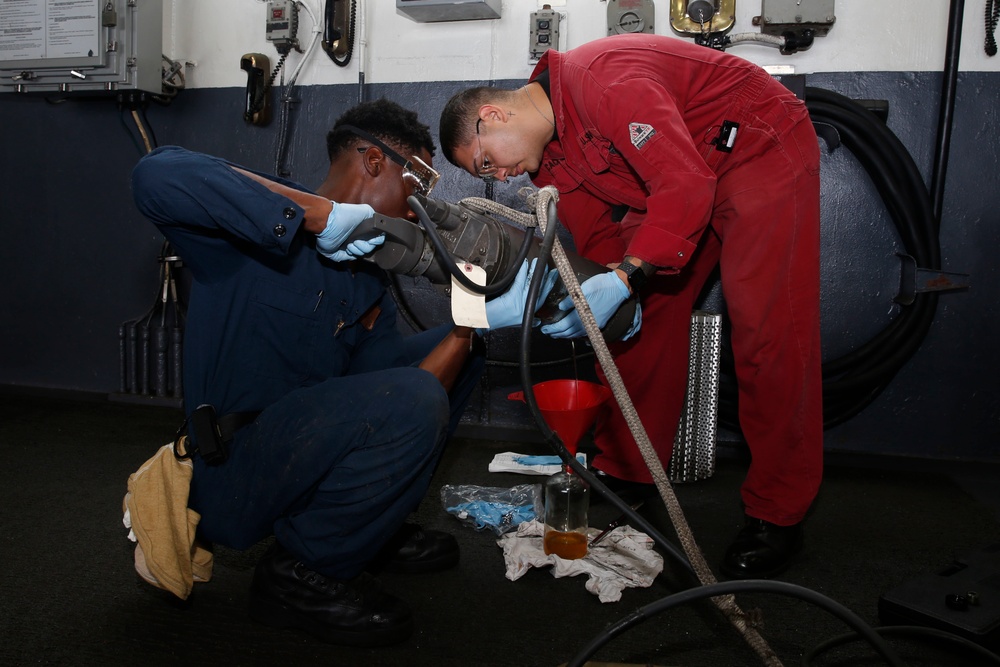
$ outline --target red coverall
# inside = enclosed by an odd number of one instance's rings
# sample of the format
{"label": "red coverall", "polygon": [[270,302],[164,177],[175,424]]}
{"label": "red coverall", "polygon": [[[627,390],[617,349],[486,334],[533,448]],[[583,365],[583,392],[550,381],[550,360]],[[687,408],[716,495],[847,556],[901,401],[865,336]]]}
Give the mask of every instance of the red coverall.
{"label": "red coverall", "polygon": [[[643,424],[664,466],[669,461],[686,390],[691,312],[711,271],[718,265],[729,319],[739,394],[739,421],[753,458],[741,493],[747,515],[784,526],[800,522],[817,493],[822,475],[822,405],[819,291],[819,148],[806,106],[762,69],[738,57],[671,37],[634,34],[599,39],[564,53],[548,50],[537,65],[532,80],[548,69],[557,135],[546,147],[534,184],[558,188],[558,218],[570,231],[579,254],[606,265],[631,255],[659,268],[642,293],[642,328],[634,338],[610,347]],[[647,482],[652,478],[616,404],[597,424],[594,466],[616,477]],[[725,121],[739,124],[729,153],[719,149],[716,144]],[[626,205],[629,211],[620,223],[612,222],[611,206]]]}

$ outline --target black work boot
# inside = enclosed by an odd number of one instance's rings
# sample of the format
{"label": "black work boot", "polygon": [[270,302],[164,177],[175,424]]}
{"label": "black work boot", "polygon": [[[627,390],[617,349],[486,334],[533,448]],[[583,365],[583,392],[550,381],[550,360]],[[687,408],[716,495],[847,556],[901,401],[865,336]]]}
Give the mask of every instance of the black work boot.
{"label": "black work boot", "polygon": [[781,526],[746,515],[745,524],[726,553],[720,568],[724,575],[733,579],[770,578],[785,571],[793,557],[801,548],[803,540],[803,532],[801,523],[788,526]]}
{"label": "black work boot", "polygon": [[445,532],[424,528],[416,524],[405,523],[383,547],[370,565],[369,570],[376,572],[382,571],[414,574],[438,572],[454,567],[458,564],[460,557],[459,545],[455,537]]}
{"label": "black work boot", "polygon": [[405,602],[383,591],[377,579],[366,572],[344,582],[313,571],[275,542],[257,564],[251,586],[249,610],[251,618],[265,625],[303,630],[326,642],[354,646],[372,646],[399,643],[409,637],[413,629],[412,615]]}

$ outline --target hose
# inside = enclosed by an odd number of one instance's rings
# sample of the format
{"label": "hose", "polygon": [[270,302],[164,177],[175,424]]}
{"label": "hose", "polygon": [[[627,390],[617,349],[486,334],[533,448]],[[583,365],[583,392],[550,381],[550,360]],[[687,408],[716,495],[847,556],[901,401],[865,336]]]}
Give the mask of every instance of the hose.
{"label": "hose", "polygon": [[[840,94],[819,88],[806,87],[806,104],[813,122],[829,125],[836,129],[843,144],[856,156],[877,189],[896,228],[906,251],[921,268],[940,269],[940,251],[937,225],[929,192],[912,157],[895,134],[871,112],[856,102]],[[823,364],[824,428],[829,428],[847,421],[868,406],[889,384],[894,376],[919,348],[934,319],[938,295],[933,292],[918,293],[912,304],[903,308],[897,317],[869,341],[851,352]],[[720,382],[719,424],[734,431],[739,431],[737,391],[731,353],[727,350],[723,360],[723,372]]]}
{"label": "hose", "polygon": [[[762,590],[790,595],[818,604],[843,620],[860,635],[868,640],[890,665],[901,667],[901,663],[887,644],[869,627],[849,610],[816,592],[787,583],[763,581],[717,582],[695,543],[671,486],[661,466],[654,465],[656,456],[631,403],[600,330],[583,295],[581,286],[557,238],[556,191],[550,187],[539,191],[528,203],[536,207],[535,218],[544,235],[539,250],[539,260],[545,262],[552,257],[583,322],[613,392],[628,420],[641,452],[652,474],[685,550],[683,554],[651,524],[609,489],[568,451],[559,436],[548,425],[535,399],[531,374],[530,350],[534,316],[544,276],[542,271],[532,273],[521,326],[520,349],[521,378],[525,402],[545,441],[575,473],[626,515],[632,523],[645,532],[672,557],[700,580],[702,585],[678,593],[641,609],[596,637],[569,665],[578,667],[605,643],[632,626],[678,604],[709,597],[766,665],[778,667],[783,663],[756,630],[754,618],[739,608],[733,594],[738,591]],[[425,227],[433,227],[418,199],[412,198],[411,203]],[[517,220],[518,213],[492,203],[497,212]]]}
{"label": "hose", "polygon": [[[988,649],[970,640],[953,633],[930,627],[897,625],[875,628],[875,632],[882,636],[912,636],[923,639],[930,639],[952,644],[965,649],[967,653],[974,654],[992,663],[1000,665],[1000,657]],[[808,654],[804,656],[801,662],[802,667],[812,666],[814,658],[836,647],[855,641],[859,638],[855,632],[830,639],[816,647]]]}
{"label": "hose", "polygon": [[[539,226],[544,231],[539,257],[543,262],[551,255],[579,314],[613,393],[620,406],[645,462],[652,475],[684,550],[680,552],[647,521],[610,490],[568,451],[557,434],[549,428],[535,400],[530,372],[530,343],[534,312],[543,279],[542,272],[536,272],[531,278],[521,329],[522,386],[525,402],[546,440],[567,466],[612,504],[622,511],[627,517],[704,584],[715,584],[715,578],[695,541],[665,472],[640,421],[619,374],[607,345],[582,292],[581,286],[555,233],[557,225],[556,208],[557,191],[550,186],[541,189],[534,198]],[[740,609],[732,595],[713,596],[713,602],[765,664],[771,667],[780,667],[781,661],[757,631],[750,616]]]}
{"label": "hose", "polygon": [[934,165],[930,188],[933,206],[934,218],[940,222],[943,206],[943,200],[955,103],[964,11],[964,0],[951,0],[949,14],[948,35],[943,79],[939,109],[939,119],[937,137],[938,141],[935,152]]}
{"label": "hose", "polygon": [[608,628],[595,638],[568,663],[566,667],[582,667],[588,658],[614,637],[661,612],[686,603],[708,597],[731,595],[740,592],[761,592],[779,594],[804,600],[820,607],[843,621],[859,635],[867,640],[884,659],[886,663],[895,667],[906,667],[902,661],[878,633],[848,608],[815,591],[788,582],[761,580],[746,580],[716,583],[679,592],[643,607]]}

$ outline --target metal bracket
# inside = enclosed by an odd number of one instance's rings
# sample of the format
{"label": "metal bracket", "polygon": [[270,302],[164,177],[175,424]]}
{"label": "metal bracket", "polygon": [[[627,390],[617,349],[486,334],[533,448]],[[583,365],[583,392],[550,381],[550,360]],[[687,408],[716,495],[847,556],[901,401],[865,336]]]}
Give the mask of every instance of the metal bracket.
{"label": "metal bracket", "polygon": [[919,268],[914,258],[906,254],[896,253],[901,262],[900,285],[899,292],[893,301],[902,305],[909,305],[913,303],[917,294],[931,292],[954,291],[968,289],[969,285],[969,274],[955,273]]}
{"label": "metal bracket", "polygon": [[836,127],[830,124],[821,122],[813,121],[814,128],[818,137],[824,140],[827,146],[828,154],[831,154],[842,145],[840,134]]}

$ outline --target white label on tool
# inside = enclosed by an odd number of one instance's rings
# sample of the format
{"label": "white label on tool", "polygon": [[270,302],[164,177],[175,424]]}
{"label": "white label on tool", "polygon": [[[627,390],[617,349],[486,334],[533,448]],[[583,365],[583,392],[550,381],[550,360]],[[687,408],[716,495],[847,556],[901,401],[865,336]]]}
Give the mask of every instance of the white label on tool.
{"label": "white label on tool", "polygon": [[[485,296],[471,291],[458,282],[456,278],[452,276],[452,290],[451,307],[453,320],[456,325],[477,328],[488,328],[485,305]],[[469,263],[459,265],[465,276],[477,285],[486,285],[486,273],[483,268]]]}

